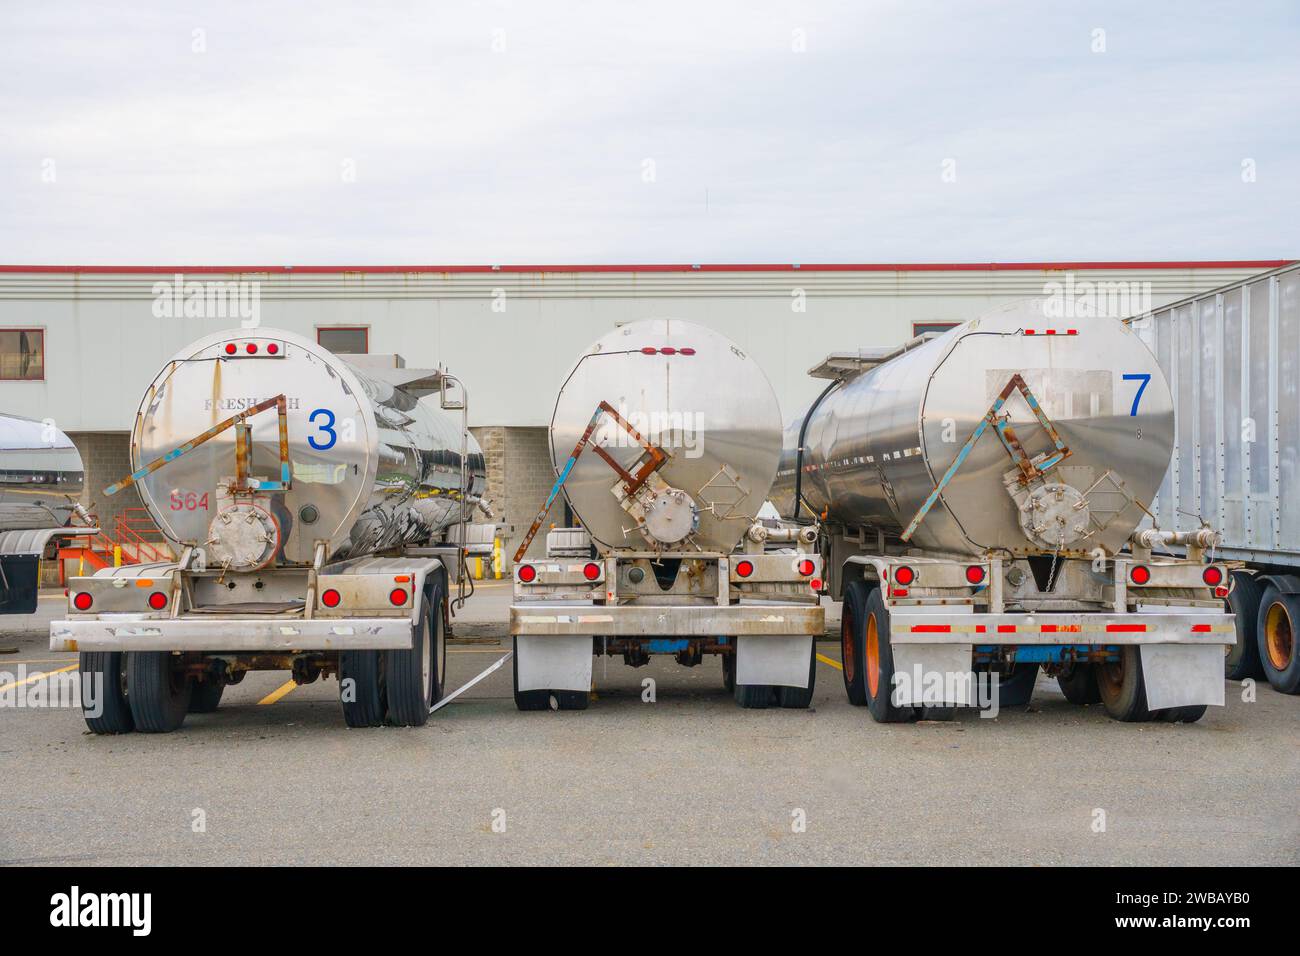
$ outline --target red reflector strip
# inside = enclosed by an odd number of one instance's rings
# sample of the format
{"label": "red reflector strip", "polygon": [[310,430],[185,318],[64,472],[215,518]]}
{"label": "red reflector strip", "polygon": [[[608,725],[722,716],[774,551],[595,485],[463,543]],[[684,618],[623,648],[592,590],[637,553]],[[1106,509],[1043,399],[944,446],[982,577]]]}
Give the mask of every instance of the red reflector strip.
{"label": "red reflector strip", "polygon": [[1009,625],[1001,624],[997,626],[997,633],[1016,633],[1016,625]]}
{"label": "red reflector strip", "polygon": [[1081,631],[1081,625],[1042,625],[1039,632],[1046,633],[1077,633]]}
{"label": "red reflector strip", "polygon": [[976,625],[976,633],[986,633],[986,625]]}
{"label": "red reflector strip", "polygon": [[1068,329],[1066,332],[1067,335],[1073,336],[1078,335],[1078,329]]}
{"label": "red reflector strip", "polygon": [[1208,624],[1199,624],[1191,626],[1191,633],[1208,633],[1212,631],[1212,626]]}
{"label": "red reflector strip", "polygon": [[911,629],[912,633],[951,633],[951,625],[914,625]]}
{"label": "red reflector strip", "polygon": [[1023,331],[1025,335],[1033,335],[1035,334],[1035,330],[1031,329],[1027,329]]}
{"label": "red reflector strip", "polygon": [[1105,628],[1106,632],[1111,633],[1122,633],[1147,632],[1147,625],[1143,624],[1107,624]]}

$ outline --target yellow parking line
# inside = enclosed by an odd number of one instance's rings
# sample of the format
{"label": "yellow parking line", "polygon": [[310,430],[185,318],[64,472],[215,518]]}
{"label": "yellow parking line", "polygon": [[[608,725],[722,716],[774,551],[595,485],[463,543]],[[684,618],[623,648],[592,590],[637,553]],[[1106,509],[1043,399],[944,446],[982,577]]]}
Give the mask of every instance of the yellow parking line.
{"label": "yellow parking line", "polygon": [[295,689],[298,685],[291,679],[271,693],[267,695],[259,701],[259,705],[267,705],[274,704]]}
{"label": "yellow parking line", "polygon": [[842,664],[819,653],[816,656],[819,661],[839,670],[843,669]]}
{"label": "yellow parking line", "polygon": [[40,680],[51,675],[62,673],[76,669],[79,665],[75,663],[65,667],[32,675],[24,679],[0,686],[0,693],[17,687]]}

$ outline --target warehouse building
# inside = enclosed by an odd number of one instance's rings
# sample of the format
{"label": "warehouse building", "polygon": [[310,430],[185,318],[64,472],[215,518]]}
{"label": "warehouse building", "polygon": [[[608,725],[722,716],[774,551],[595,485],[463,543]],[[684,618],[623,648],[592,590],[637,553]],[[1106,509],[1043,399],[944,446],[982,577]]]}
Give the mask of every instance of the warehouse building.
{"label": "warehouse building", "polygon": [[1133,315],[1284,264],[1264,261],[952,264],[357,267],[146,267],[0,266],[0,412],[55,422],[80,448],[87,471],[86,499],[109,530],[121,519],[138,520],[140,503],[133,489],[109,500],[98,490],[129,472],[129,433],[142,390],[166,360],[190,341],[221,329],[256,323],[309,336],[338,353],[399,353],[409,367],[445,366],[469,386],[469,420],[488,462],[488,493],[510,547],[522,537],[554,480],[545,433],[557,387],[581,351],[614,325],[654,317],[678,317],[706,325],[730,337],[768,372],[787,420],[804,408],[819,388],[805,373],[829,352],[895,345],[917,334],[945,328],[1015,299],[1046,296],[1060,304],[1062,320],[1098,314]]}

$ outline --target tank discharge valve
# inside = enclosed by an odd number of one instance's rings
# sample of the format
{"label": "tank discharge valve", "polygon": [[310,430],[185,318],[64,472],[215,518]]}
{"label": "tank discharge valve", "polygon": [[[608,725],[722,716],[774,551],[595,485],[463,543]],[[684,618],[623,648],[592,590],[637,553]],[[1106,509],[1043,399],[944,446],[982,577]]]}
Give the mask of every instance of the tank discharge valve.
{"label": "tank discharge valve", "polygon": [[623,507],[637,522],[638,529],[650,544],[656,548],[679,544],[699,528],[699,510],[691,496],[686,492],[668,485],[653,471],[645,483],[629,496],[623,482],[616,483],[611,490]]}
{"label": "tank discharge valve", "polygon": [[272,515],[260,505],[248,502],[232,502],[218,512],[209,525],[209,535],[206,541],[208,561],[232,571],[248,571],[261,569],[271,562],[280,544],[279,526]]}

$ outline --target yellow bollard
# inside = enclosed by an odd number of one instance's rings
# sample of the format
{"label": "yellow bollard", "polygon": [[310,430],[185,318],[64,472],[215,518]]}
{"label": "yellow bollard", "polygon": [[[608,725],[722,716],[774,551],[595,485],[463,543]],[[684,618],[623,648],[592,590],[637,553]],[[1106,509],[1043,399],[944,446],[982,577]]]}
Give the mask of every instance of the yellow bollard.
{"label": "yellow bollard", "polygon": [[483,576],[483,561],[481,556],[476,556],[474,559],[474,576],[476,580],[482,580]]}
{"label": "yellow bollard", "polygon": [[497,580],[501,579],[503,575],[503,562],[502,555],[503,543],[500,535],[494,538],[492,557],[493,561],[494,575]]}
{"label": "yellow bollard", "polygon": [[122,553],[120,545],[115,545],[113,550],[114,560],[114,567],[119,569],[122,565]]}

